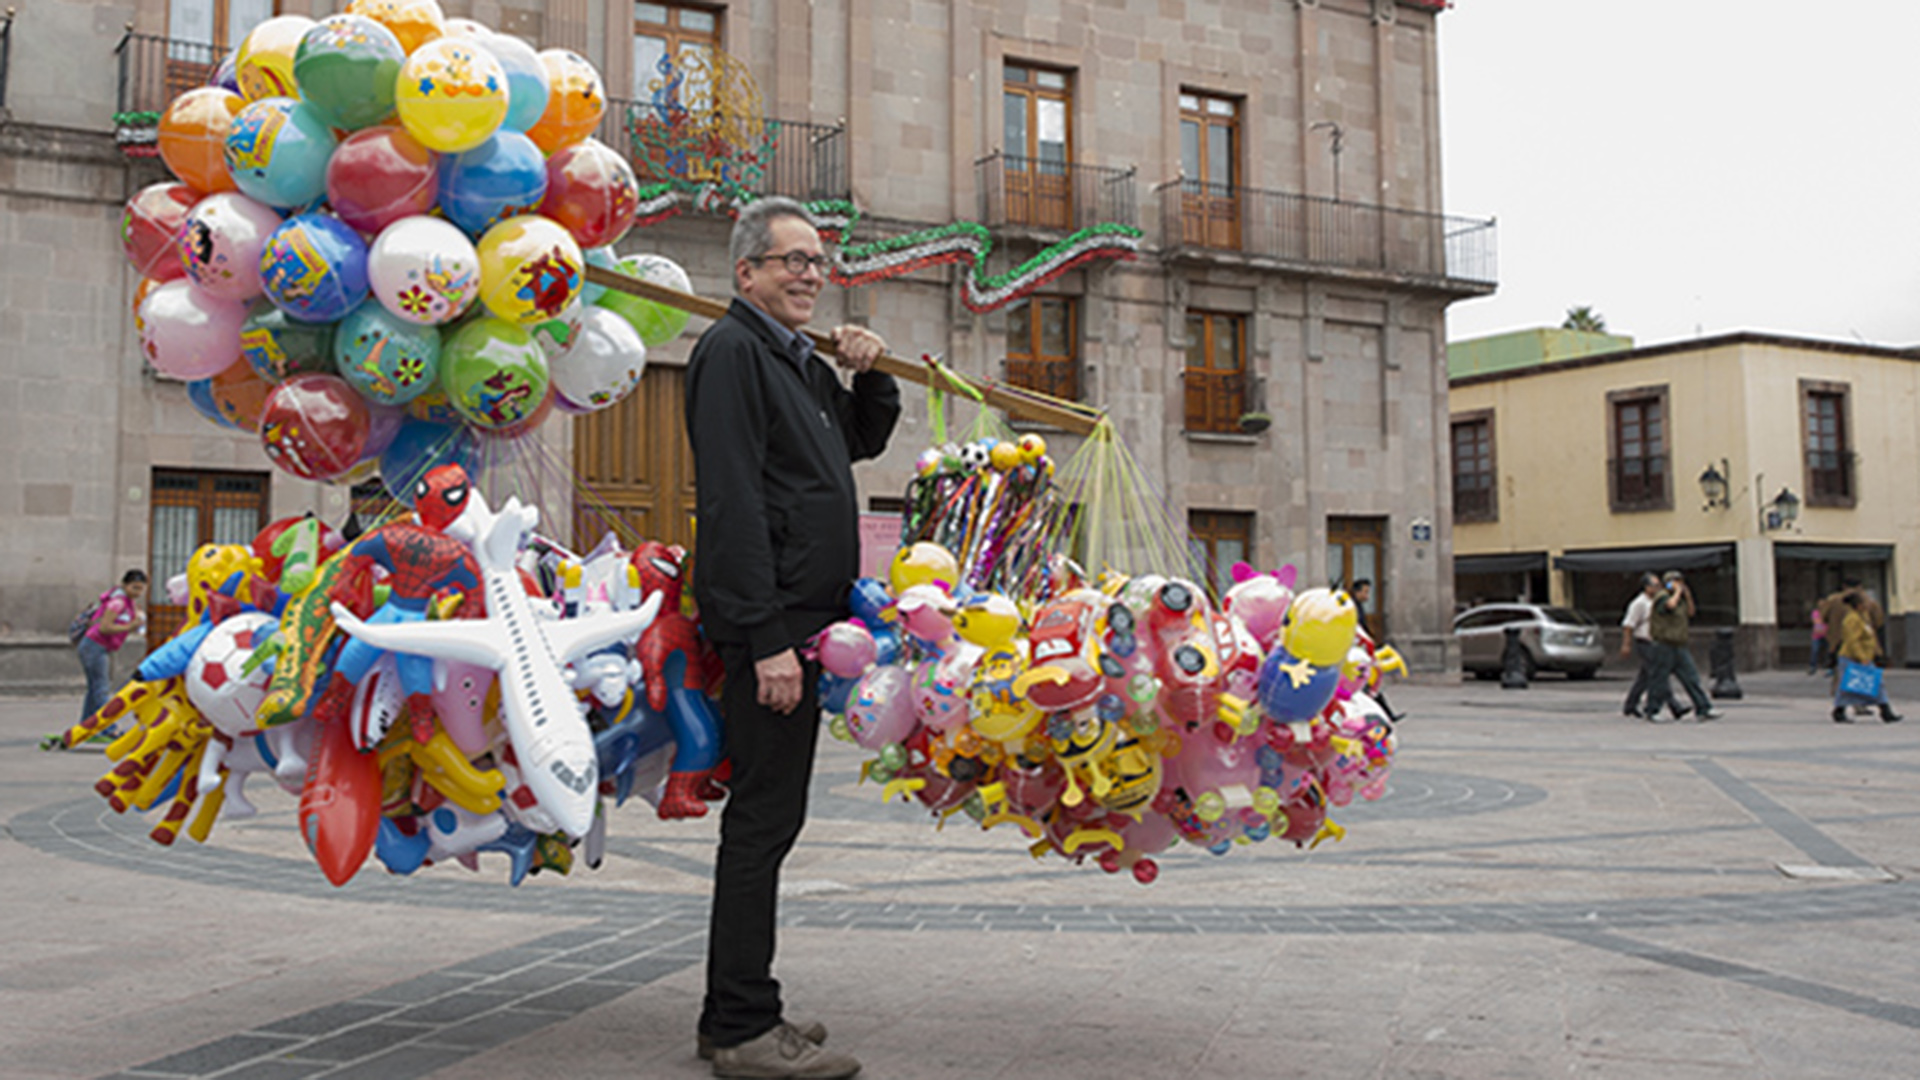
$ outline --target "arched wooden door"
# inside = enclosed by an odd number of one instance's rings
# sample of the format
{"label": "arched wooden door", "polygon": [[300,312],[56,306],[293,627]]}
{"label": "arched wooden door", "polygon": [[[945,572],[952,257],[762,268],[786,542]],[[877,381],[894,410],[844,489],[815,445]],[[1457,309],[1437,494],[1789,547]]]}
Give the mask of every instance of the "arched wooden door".
{"label": "arched wooden door", "polygon": [[616,406],[581,418],[575,424],[574,470],[584,488],[575,497],[573,542],[583,551],[591,549],[610,528],[628,549],[644,538],[692,548],[695,493],[692,457],[685,431],[683,407],[685,368],[661,364],[649,367],[638,388]]}

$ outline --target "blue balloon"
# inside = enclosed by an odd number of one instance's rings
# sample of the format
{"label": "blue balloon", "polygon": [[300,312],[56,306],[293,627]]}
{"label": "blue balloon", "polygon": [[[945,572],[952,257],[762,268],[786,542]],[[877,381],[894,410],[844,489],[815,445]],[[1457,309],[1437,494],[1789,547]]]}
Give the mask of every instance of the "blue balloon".
{"label": "blue balloon", "polygon": [[459,464],[471,474],[477,471],[478,447],[472,434],[466,428],[409,418],[402,421],[391,443],[380,459],[380,472],[388,490],[395,498],[409,506],[414,502],[414,486],[431,468],[445,464]]}
{"label": "blue balloon", "polygon": [[885,666],[898,662],[901,654],[901,641],[899,629],[891,624],[887,624],[871,632],[876,648],[876,665]]}
{"label": "blue balloon", "polygon": [[517,215],[536,212],[546,193],[548,179],[544,156],[531,139],[517,131],[500,131],[472,150],[443,157],[439,173],[438,204],[448,219],[475,238],[500,221]]}
{"label": "blue balloon", "polygon": [[224,142],[224,158],[239,192],[268,206],[284,210],[312,205],[325,196],[327,165],[338,142],[326,122],[312,106],[292,98],[277,97],[259,100],[246,105],[234,119]]}
{"label": "blue balloon", "polygon": [[824,711],[837,714],[845,712],[852,693],[859,680],[835,675],[829,672],[823,672],[818,681],[818,703]]}
{"label": "blue balloon", "polygon": [[441,341],[438,329],[403,320],[392,314],[376,300],[370,299],[336,324],[332,348],[335,364],[340,374],[371,402],[387,405],[404,405],[437,385]]}
{"label": "blue balloon", "polygon": [[499,62],[506,75],[509,93],[509,106],[502,128],[524,133],[537,123],[545,111],[549,100],[550,82],[545,66],[534,49],[524,41],[510,35],[495,33],[485,38],[481,43]]}
{"label": "blue balloon", "polygon": [[[610,245],[585,250],[583,254],[586,262],[590,265],[609,270],[618,270],[619,256]],[[589,281],[583,285],[581,302],[585,305],[595,304],[608,290],[606,286],[595,284]]]}
{"label": "blue balloon", "polygon": [[308,212],[289,219],[270,235],[261,255],[261,272],[267,298],[294,319],[310,323],[331,323],[358,307],[368,296],[367,245],[355,230],[332,216]]}
{"label": "blue balloon", "polygon": [[200,414],[210,421],[224,428],[237,428],[222,412],[212,396],[212,382],[211,378],[188,381],[186,388],[189,401]]}
{"label": "blue balloon", "polygon": [[1323,710],[1338,688],[1340,673],[1339,667],[1317,667],[1288,653],[1284,648],[1277,648],[1264,661],[1258,675],[1258,697],[1262,707],[1276,722],[1285,723],[1309,720]]}
{"label": "blue balloon", "polygon": [[893,604],[893,599],[886,585],[877,578],[861,577],[854,582],[849,600],[852,615],[866,625],[871,632],[890,625],[879,613]]}

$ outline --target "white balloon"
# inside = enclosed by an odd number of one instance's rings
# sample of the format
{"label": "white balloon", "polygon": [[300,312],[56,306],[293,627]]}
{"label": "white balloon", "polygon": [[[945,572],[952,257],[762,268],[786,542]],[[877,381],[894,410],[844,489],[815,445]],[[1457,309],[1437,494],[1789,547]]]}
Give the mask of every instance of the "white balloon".
{"label": "white balloon", "polygon": [[368,251],[368,274],[371,290],[381,306],[398,318],[417,324],[433,326],[448,324],[466,312],[480,296],[480,259],[472,241],[457,227],[443,219],[416,214],[394,222],[383,229]]}
{"label": "white balloon", "polygon": [[597,306],[585,307],[580,328],[569,348],[550,362],[550,377],[560,406],[576,412],[591,412],[609,407],[624,398],[638,385],[644,373],[647,350],[637,330],[616,312]]}

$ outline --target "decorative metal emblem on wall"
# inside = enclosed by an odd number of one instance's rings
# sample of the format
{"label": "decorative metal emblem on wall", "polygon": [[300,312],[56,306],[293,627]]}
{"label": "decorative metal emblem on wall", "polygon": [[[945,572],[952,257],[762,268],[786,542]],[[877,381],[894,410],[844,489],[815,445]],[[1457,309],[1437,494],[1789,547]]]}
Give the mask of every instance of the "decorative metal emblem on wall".
{"label": "decorative metal emblem on wall", "polygon": [[678,56],[664,54],[656,64],[657,77],[647,84],[649,100],[634,105],[628,121],[637,171],[692,197],[699,210],[732,210],[755,197],[775,156],[780,124],[765,118],[760,92],[746,64],[718,49],[683,49]]}

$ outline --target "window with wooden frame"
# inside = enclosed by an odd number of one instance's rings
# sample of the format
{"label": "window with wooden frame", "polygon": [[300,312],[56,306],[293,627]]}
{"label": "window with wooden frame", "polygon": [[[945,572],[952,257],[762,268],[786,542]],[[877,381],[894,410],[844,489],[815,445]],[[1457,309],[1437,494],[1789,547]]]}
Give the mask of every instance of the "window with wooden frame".
{"label": "window with wooden frame", "polygon": [[1855,506],[1857,497],[1850,440],[1850,389],[1847,384],[1827,381],[1800,380],[1800,389],[1806,506],[1849,508]]}
{"label": "window with wooden frame", "polygon": [[1656,386],[1610,392],[1607,397],[1609,424],[1609,502],[1613,512],[1636,512],[1672,509],[1668,431],[1668,387]]}
{"label": "window with wooden frame", "polygon": [[1227,249],[1240,248],[1239,184],[1240,103],[1233,99],[1184,90],[1179,95],[1182,192],[1182,234],[1184,243]]}
{"label": "window with wooden frame", "polygon": [[1233,583],[1231,571],[1235,562],[1253,563],[1254,513],[1239,511],[1194,510],[1189,512],[1190,543],[1195,560],[1204,568],[1215,597],[1222,596]]}
{"label": "window with wooden frame", "polygon": [[1079,396],[1077,302],[1069,297],[1036,296],[1008,307],[1005,370],[1008,383],[1066,400],[1077,400]]}
{"label": "window with wooden frame", "polygon": [[[633,4],[632,75],[632,98],[643,103],[649,99],[648,84],[663,77],[658,67],[663,57],[674,56],[676,67],[684,67],[691,62],[704,62],[720,46],[721,16],[718,10],[690,5],[639,0]],[[683,99],[683,103],[692,109],[697,103]]]}
{"label": "window with wooden frame", "polygon": [[1005,214],[1008,224],[1057,229],[1069,229],[1074,219],[1070,175],[1073,156],[1071,136],[1072,78],[1069,72],[1008,61],[1003,68],[1003,142]]}
{"label": "window with wooden frame", "polygon": [[205,84],[223,58],[238,48],[252,29],[279,13],[277,0],[169,0],[167,7],[167,48],[166,95],[168,99]]}
{"label": "window with wooden frame", "polygon": [[192,554],[205,544],[249,544],[268,522],[269,478],[266,472],[223,472],[155,469],[151,475],[149,576],[155,585],[149,604],[149,648],[156,646],[172,636],[185,620],[187,608],[165,603],[165,582],[186,571]]}
{"label": "window with wooden frame", "polygon": [[1246,318],[1237,314],[1191,310],[1187,314],[1187,346],[1185,370],[1185,426],[1187,431],[1241,434],[1240,420],[1246,411]]}
{"label": "window with wooden frame", "polygon": [[1453,486],[1453,512],[1455,523],[1498,521],[1497,474],[1495,463],[1493,411],[1489,409],[1457,414],[1452,418],[1451,431]]}

